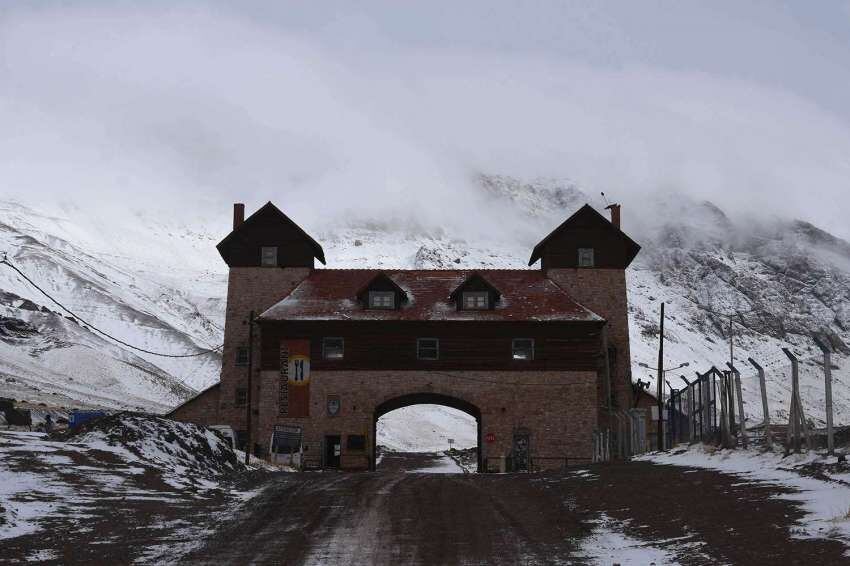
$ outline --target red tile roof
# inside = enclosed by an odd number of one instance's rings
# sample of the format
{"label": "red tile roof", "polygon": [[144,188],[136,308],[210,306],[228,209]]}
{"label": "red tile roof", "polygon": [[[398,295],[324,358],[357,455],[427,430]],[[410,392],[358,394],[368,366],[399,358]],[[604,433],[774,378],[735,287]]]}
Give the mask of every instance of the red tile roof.
{"label": "red tile roof", "polygon": [[[259,319],[275,321],[298,320],[337,320],[482,321],[486,320],[503,321],[519,320],[528,321],[603,321],[601,317],[579,304],[540,270],[360,270],[316,269],[286,297],[261,315]],[[477,272],[501,292],[501,297],[492,310],[457,310],[455,303],[450,299],[450,294],[472,274]],[[383,272],[408,295],[408,301],[397,310],[367,309],[357,298],[357,293],[377,275]]]}

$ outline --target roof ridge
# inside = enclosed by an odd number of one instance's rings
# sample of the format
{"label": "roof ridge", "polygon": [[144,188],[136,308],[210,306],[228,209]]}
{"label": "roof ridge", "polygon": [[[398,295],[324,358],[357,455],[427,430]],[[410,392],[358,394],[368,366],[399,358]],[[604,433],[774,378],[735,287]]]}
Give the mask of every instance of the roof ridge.
{"label": "roof ridge", "polygon": [[476,268],[472,267],[466,268],[401,268],[385,267],[363,268],[332,268],[325,267],[321,268],[314,268],[314,271],[320,271],[325,272],[336,271],[353,272],[357,271],[364,272],[461,272],[535,272],[543,273],[542,269],[525,267],[517,268]]}

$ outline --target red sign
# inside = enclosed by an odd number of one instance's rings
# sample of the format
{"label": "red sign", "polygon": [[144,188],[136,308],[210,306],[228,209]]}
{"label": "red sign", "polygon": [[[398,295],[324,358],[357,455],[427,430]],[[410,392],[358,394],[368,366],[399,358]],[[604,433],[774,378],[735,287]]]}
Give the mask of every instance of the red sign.
{"label": "red sign", "polygon": [[495,442],[496,439],[495,434],[491,433],[487,433],[485,437],[485,441],[488,443],[492,443]]}

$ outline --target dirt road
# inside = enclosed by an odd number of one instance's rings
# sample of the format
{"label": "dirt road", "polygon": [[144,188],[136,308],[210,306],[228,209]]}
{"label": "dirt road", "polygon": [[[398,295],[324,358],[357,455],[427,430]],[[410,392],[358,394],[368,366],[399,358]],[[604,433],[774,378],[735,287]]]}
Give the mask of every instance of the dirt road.
{"label": "dirt road", "polygon": [[580,564],[594,561],[588,554],[588,542],[601,517],[618,525],[622,535],[664,552],[681,564],[847,564],[842,544],[832,540],[792,540],[789,531],[802,514],[792,503],[774,498],[781,488],[750,483],[712,471],[684,469],[641,462],[593,467],[579,473],[536,475],[429,474],[395,471],[403,462],[396,461],[386,471],[371,473],[310,473],[279,476],[242,511],[218,528],[202,547],[184,558],[186,564],[336,564]]}

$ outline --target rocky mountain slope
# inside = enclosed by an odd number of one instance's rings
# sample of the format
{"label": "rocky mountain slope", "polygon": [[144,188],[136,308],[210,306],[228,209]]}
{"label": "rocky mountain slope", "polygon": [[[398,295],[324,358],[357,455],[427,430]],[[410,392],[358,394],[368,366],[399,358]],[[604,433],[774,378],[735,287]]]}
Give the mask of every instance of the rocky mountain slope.
{"label": "rocky mountain slope", "polygon": [[[623,205],[624,228],[644,247],[629,272],[633,378],[654,382],[660,303],[667,303],[665,365],[671,368],[688,361],[689,366],[666,376],[674,387],[714,364],[722,369],[729,358],[730,319],[735,364],[742,370],[748,415],[755,423],[761,419],[757,382],[746,358],[753,356],[767,368],[772,411],[778,418],[786,414],[789,394],[789,363],[779,348],[789,345],[802,357],[802,388],[807,412],[816,422],[823,419],[822,369],[809,335],[813,331],[826,331],[840,347],[850,341],[850,245],[811,224],[795,220],[732,218],[717,206],[678,195],[661,193]],[[168,352],[196,352],[221,344],[226,270],[213,246],[227,231],[228,203],[210,203],[179,221],[139,210],[110,223],[72,206],[48,215],[40,207],[0,202],[0,246],[18,266],[91,323],[143,348]],[[217,380],[219,357],[215,354],[179,359],[162,358],[128,350],[108,341],[67,317],[9,270],[0,265],[0,395],[70,404],[140,406],[159,411]],[[601,210],[605,203],[568,181],[543,179],[527,182],[500,176],[480,176],[473,185],[487,204],[488,221],[473,229],[455,230],[432,219],[414,223],[389,222],[366,214],[329,225],[309,227],[325,249],[329,267],[526,267],[531,247],[585,201]],[[839,422],[850,424],[850,364],[843,354],[835,357],[835,404]]]}

